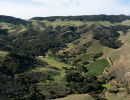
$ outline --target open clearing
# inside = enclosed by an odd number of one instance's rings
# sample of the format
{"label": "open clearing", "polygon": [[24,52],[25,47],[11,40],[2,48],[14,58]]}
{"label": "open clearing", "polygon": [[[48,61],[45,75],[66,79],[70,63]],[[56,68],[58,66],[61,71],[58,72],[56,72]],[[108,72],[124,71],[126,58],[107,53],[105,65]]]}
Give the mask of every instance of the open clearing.
{"label": "open clearing", "polygon": [[109,100],[130,100],[130,98],[124,96],[126,95],[122,92],[117,93],[117,94],[106,92],[105,95],[106,99]]}
{"label": "open clearing", "polygon": [[97,60],[89,64],[87,68],[89,71],[84,74],[87,76],[94,75],[95,76],[99,75],[103,73],[105,68],[109,66],[109,62],[105,59],[99,59],[101,60]]}
{"label": "open clearing", "polygon": [[0,52],[0,56],[2,56],[2,57],[7,55],[5,54],[9,54],[7,52],[1,51]]}
{"label": "open clearing", "polygon": [[54,100],[93,100],[95,99],[91,96],[87,94],[79,94],[75,95],[69,95],[66,97],[58,99],[51,99]]}
{"label": "open clearing", "polygon": [[88,61],[92,55],[96,54],[95,53],[92,53],[88,54],[82,54],[74,58],[69,58],[68,60],[69,62],[73,62],[74,60],[81,59],[81,61]]}
{"label": "open clearing", "polygon": [[103,52],[106,53],[109,49],[110,51],[110,48],[105,46],[101,45],[99,40],[94,40],[91,46],[87,49],[87,53],[96,52]]}
{"label": "open clearing", "polygon": [[70,65],[59,62],[58,62],[53,58],[48,58],[50,57],[46,58],[39,58],[47,62],[49,65],[57,67],[59,69],[63,70],[62,66],[63,67],[67,67],[69,70],[70,67],[74,67],[75,66],[70,66]]}
{"label": "open clearing", "polygon": [[106,88],[109,89],[114,89],[108,84],[102,84],[101,86]]}

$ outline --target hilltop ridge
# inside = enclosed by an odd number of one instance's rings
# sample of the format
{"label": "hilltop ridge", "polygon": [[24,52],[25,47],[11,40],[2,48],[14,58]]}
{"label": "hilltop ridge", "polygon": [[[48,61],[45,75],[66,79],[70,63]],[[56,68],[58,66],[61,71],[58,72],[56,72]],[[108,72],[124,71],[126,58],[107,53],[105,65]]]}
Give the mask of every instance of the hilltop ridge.
{"label": "hilltop ridge", "polygon": [[[1,100],[9,99],[36,100],[52,99],[61,98],[64,100],[77,97],[82,100],[91,98],[91,100],[98,99],[106,99],[111,100],[112,96],[113,97],[118,99],[118,93],[123,95],[119,96],[124,99],[129,97],[129,85],[130,80],[129,75],[130,68],[129,64],[130,54],[129,55],[130,41],[130,16],[120,15],[95,15],[73,16],[63,16],[41,17],[34,17],[28,20],[24,20],[22,19],[9,16],[0,15],[0,76],[2,79],[1,85],[6,88],[0,88],[2,91],[0,94]],[[8,85],[11,87],[7,90]],[[62,97],[68,96],[66,98],[62,98]]]}

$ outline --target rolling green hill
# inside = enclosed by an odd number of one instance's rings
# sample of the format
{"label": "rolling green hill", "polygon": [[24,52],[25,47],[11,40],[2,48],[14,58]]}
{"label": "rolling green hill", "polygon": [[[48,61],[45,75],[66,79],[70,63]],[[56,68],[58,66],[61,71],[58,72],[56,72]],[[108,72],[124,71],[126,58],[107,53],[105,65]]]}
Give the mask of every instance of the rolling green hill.
{"label": "rolling green hill", "polygon": [[[9,16],[0,16],[0,79],[2,80],[0,83],[2,85],[0,88],[0,97],[2,97],[2,100],[8,99],[13,100],[20,100],[18,99],[27,100],[46,100],[50,99],[59,100],[70,100],[74,99],[79,100],[93,100],[97,99],[102,100],[106,99],[110,100],[113,98],[118,100],[121,93],[122,100],[125,100],[124,97],[128,98],[130,93],[129,86],[130,79],[129,75],[130,69],[130,51],[129,53],[130,45],[130,17],[123,15],[92,15],[90,16],[68,16],[40,17],[35,17],[28,20],[24,20],[16,18]],[[92,57],[97,56],[94,58]]]}

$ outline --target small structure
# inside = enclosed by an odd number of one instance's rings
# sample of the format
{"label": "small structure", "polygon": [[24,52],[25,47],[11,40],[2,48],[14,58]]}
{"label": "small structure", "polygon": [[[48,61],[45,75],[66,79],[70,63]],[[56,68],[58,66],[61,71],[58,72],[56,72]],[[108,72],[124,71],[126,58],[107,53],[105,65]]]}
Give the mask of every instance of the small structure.
{"label": "small structure", "polygon": [[43,56],[38,56],[39,58],[43,58]]}

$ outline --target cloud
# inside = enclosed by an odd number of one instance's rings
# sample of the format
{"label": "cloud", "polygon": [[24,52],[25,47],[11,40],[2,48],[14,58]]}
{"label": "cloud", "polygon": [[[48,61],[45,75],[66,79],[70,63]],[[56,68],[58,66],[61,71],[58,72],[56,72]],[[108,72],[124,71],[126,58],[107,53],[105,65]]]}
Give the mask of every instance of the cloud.
{"label": "cloud", "polygon": [[[20,18],[27,19],[38,16],[44,17],[45,16],[60,16],[77,15],[85,15],[102,14],[109,14],[107,15],[114,14],[124,14],[128,15],[129,13],[130,5],[124,5],[122,2],[125,0],[23,0],[21,4],[21,1],[19,0],[0,0],[0,7],[1,7],[0,11],[0,15],[8,15]],[[13,2],[16,1],[18,2]]]}
{"label": "cloud", "polygon": [[53,2],[53,0],[33,0],[31,1],[37,2],[49,4],[52,4]]}

